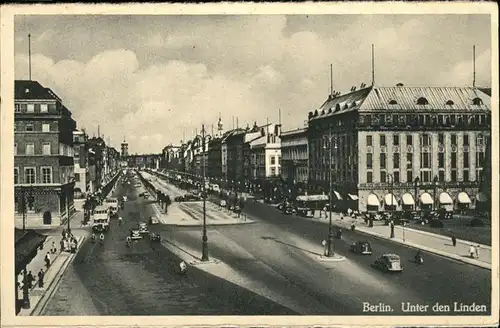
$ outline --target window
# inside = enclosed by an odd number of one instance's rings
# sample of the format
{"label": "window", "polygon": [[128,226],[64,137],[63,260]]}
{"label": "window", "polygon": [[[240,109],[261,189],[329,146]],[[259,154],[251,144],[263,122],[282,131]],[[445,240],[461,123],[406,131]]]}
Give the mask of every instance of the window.
{"label": "window", "polygon": [[444,124],[443,117],[442,115],[438,115],[438,125],[442,125],[441,126]]}
{"label": "window", "polygon": [[271,176],[275,176],[276,174],[276,168],[275,167],[271,167]]}
{"label": "window", "polygon": [[407,153],[407,167],[408,169],[412,169],[413,167],[412,163],[413,161],[413,154],[409,153]]}
{"label": "window", "polygon": [[28,195],[26,196],[27,210],[29,212],[35,212],[34,206],[35,202],[35,199],[33,195]]}
{"label": "window", "polygon": [[42,179],[42,183],[52,183],[52,168],[50,167],[42,167],[41,169]]}
{"label": "window", "polygon": [[26,131],[28,132],[32,132],[34,131],[34,127],[33,124],[27,124],[26,127]]}
{"label": "window", "polygon": [[477,152],[476,159],[476,167],[483,167],[484,165],[485,156],[484,152]]}
{"label": "window", "polygon": [[411,135],[407,135],[406,142],[408,146],[414,145],[413,144],[413,136]]}
{"label": "window", "polygon": [[272,155],[270,159],[271,161],[271,165],[275,165],[275,157],[273,156]]}
{"label": "window", "polygon": [[431,172],[427,170],[425,171],[421,171],[420,173],[421,177],[420,175],[420,180],[423,182],[430,182],[431,180]]}
{"label": "window", "polygon": [[45,123],[43,124],[42,125],[42,132],[50,132],[50,124]]}
{"label": "window", "polygon": [[456,170],[452,170],[451,173],[451,182],[457,182],[457,172]]}
{"label": "window", "polygon": [[48,111],[48,105],[46,104],[41,104],[40,107],[40,112],[43,113],[47,113]]}
{"label": "window", "polygon": [[430,146],[431,142],[430,137],[428,134],[423,134],[422,137],[422,145],[425,146]]}
{"label": "window", "polygon": [[392,105],[396,105],[397,103],[397,101],[396,100],[393,100],[389,101],[389,104]]}
{"label": "window", "polygon": [[464,146],[469,146],[469,137],[468,135],[464,135],[463,138],[463,142]]}
{"label": "window", "polygon": [[440,182],[444,182],[445,180],[445,174],[444,170],[440,170],[438,173],[438,177]]}
{"label": "window", "polygon": [[440,168],[444,168],[444,163],[445,159],[444,157],[444,153],[438,153],[438,167]]}
{"label": "window", "polygon": [[454,102],[452,100],[448,100],[447,102],[446,100],[446,105],[450,106],[454,105]]}
{"label": "window", "polygon": [[399,146],[399,135],[395,134],[397,135],[393,135],[393,145],[395,146]]}
{"label": "window", "polygon": [[484,145],[484,137],[482,133],[479,133],[477,136],[476,142],[478,146],[480,146]]}
{"label": "window", "polygon": [[373,167],[372,158],[372,154],[370,153],[368,153],[366,154],[367,158],[367,169],[372,169]]}
{"label": "window", "polygon": [[393,174],[394,179],[394,183],[399,183],[400,181],[400,175],[399,171],[395,171]]}
{"label": "window", "polygon": [[428,104],[428,100],[424,97],[420,97],[417,101],[417,104],[420,105],[426,105]]}
{"label": "window", "polygon": [[370,171],[368,171],[367,174],[367,183],[373,183],[373,173]]}
{"label": "window", "polygon": [[464,169],[463,172],[463,181],[466,182],[470,181],[470,176],[469,172],[471,172],[467,169]]}
{"label": "window", "polygon": [[31,167],[27,167],[26,169],[25,167],[25,183],[30,184],[34,184],[35,182],[35,168]]}
{"label": "window", "polygon": [[15,104],[15,113],[20,113],[21,112],[21,108],[20,104]]}
{"label": "window", "polygon": [[438,144],[444,145],[444,135],[443,133],[439,133],[438,136]]}
{"label": "window", "polygon": [[384,183],[387,181],[387,176],[386,171],[380,171],[380,180],[383,184]]}
{"label": "window", "polygon": [[451,153],[451,167],[455,169],[457,168],[457,154],[455,153]]}
{"label": "window", "polygon": [[421,154],[421,168],[431,168],[431,154],[426,152]]}
{"label": "window", "polygon": [[413,171],[411,170],[407,170],[407,182],[412,182],[413,180]]}
{"label": "window", "polygon": [[27,112],[32,113],[34,112],[34,108],[35,108],[34,104],[27,104]]}
{"label": "window", "polygon": [[50,155],[51,153],[51,144],[49,143],[43,143],[42,146],[42,154],[45,155]]}
{"label": "window", "polygon": [[456,125],[456,115],[451,115],[450,118],[450,122],[452,126]]}
{"label": "window", "polygon": [[477,97],[472,100],[473,105],[482,105],[483,103],[481,98]]}
{"label": "window", "polygon": [[394,153],[393,156],[393,165],[394,169],[399,169],[400,167],[400,157],[399,153]]}
{"label": "window", "polygon": [[19,168],[15,167],[14,170],[14,184],[19,184]]}
{"label": "window", "polygon": [[457,136],[456,134],[452,134],[451,137],[451,144],[456,146],[457,144]]}
{"label": "window", "polygon": [[387,154],[384,153],[380,154],[380,167],[381,169],[385,169],[386,167],[386,155]]}
{"label": "window", "polygon": [[26,155],[34,155],[34,143],[26,143]]}
{"label": "window", "polygon": [[373,139],[371,135],[367,135],[366,138],[366,145],[368,146],[372,146],[373,144]]}
{"label": "window", "polygon": [[464,168],[469,168],[469,154],[468,152],[464,152],[463,154],[463,158]]}
{"label": "window", "polygon": [[385,146],[386,144],[386,139],[385,135],[380,135],[380,146]]}

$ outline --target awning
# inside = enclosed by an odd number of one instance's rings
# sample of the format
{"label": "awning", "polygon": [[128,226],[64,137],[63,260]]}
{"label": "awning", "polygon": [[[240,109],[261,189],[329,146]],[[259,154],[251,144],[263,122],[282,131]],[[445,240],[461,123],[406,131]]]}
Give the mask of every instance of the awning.
{"label": "awning", "polygon": [[412,195],[408,193],[404,193],[402,197],[402,203],[405,205],[415,205],[414,199]]}
{"label": "awning", "polygon": [[376,195],[374,194],[370,194],[367,199],[367,205],[369,206],[373,206],[380,207],[380,203]]}
{"label": "awning", "polygon": [[339,200],[343,200],[343,199],[339,192],[335,191],[333,191],[334,194],[338,201]]}
{"label": "awning", "polygon": [[388,206],[397,206],[398,204],[396,197],[392,194],[386,194],[384,198],[385,205]]}
{"label": "awning", "polygon": [[420,195],[420,202],[425,205],[428,205],[433,204],[433,200],[430,194],[428,193],[422,193],[424,194]]}
{"label": "awning", "polygon": [[470,204],[471,202],[471,201],[467,193],[463,192],[460,192],[457,197],[458,202],[462,204]]}
{"label": "awning", "polygon": [[15,272],[17,276],[24,268],[24,267],[30,263],[37,253],[39,247],[45,240],[48,237],[38,233],[33,230],[29,230],[23,231],[15,228]]}
{"label": "awning", "polygon": [[476,196],[476,202],[487,202],[488,200],[487,196],[482,192],[479,192]]}
{"label": "awning", "polygon": [[360,198],[356,195],[350,194],[348,194],[348,196],[350,199],[355,201],[359,199]]}
{"label": "awning", "polygon": [[453,201],[451,197],[448,193],[444,192],[442,192],[439,197],[439,203],[442,205],[446,205],[453,204]]}

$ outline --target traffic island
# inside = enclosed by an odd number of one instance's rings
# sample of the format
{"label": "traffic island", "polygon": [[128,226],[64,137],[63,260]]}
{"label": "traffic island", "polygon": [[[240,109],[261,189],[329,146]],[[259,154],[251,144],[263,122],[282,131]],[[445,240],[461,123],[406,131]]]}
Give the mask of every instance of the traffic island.
{"label": "traffic island", "polygon": [[194,260],[189,262],[190,265],[193,266],[205,265],[212,264],[218,264],[222,261],[214,259],[210,259],[206,261],[198,260]]}
{"label": "traffic island", "polygon": [[339,255],[335,254],[332,256],[328,256],[322,255],[318,257],[320,262],[341,262],[346,260],[346,257]]}

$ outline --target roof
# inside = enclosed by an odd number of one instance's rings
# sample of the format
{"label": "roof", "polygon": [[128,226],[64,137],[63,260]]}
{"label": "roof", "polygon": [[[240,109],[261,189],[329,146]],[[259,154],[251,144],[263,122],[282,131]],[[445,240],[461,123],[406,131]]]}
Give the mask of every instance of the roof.
{"label": "roof", "polygon": [[307,132],[307,128],[300,128],[298,129],[286,131],[282,131],[280,135],[280,137],[287,136],[291,136],[301,134],[305,134]]}
{"label": "roof", "polygon": [[478,88],[480,91],[486,94],[491,97],[491,88]]}
{"label": "roof", "polygon": [[15,99],[33,99],[46,100],[57,100],[62,101],[51,89],[43,87],[39,82],[30,80],[15,80],[15,88],[14,93]]}
{"label": "roof", "polygon": [[312,118],[312,120],[340,114],[341,113],[350,112],[359,109],[359,107],[369,94],[373,86],[370,86],[365,88],[345,94],[335,97],[329,97],[318,110],[319,114],[318,116]]}
{"label": "roof", "polygon": [[[470,111],[479,110],[488,110],[492,98],[477,88],[467,87],[416,87],[396,86],[394,87],[374,87],[363,102],[359,110],[362,111],[396,110],[403,111],[441,111],[445,109]],[[473,105],[473,99],[481,98],[483,105]],[[427,104],[418,104],[419,100],[423,100],[427,100]]]}

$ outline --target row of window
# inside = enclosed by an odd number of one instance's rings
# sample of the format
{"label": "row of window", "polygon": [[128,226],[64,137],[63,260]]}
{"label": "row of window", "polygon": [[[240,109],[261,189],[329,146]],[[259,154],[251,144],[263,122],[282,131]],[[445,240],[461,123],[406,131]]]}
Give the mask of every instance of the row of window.
{"label": "row of window", "polygon": [[34,124],[26,124],[23,131],[18,131],[17,129],[17,125],[15,122],[14,127],[14,132],[51,132],[50,123],[42,123],[41,126],[41,130],[37,130]]}
{"label": "row of window", "polygon": [[[431,142],[432,138],[429,134],[422,134],[420,137],[420,143],[424,146],[431,146]],[[480,146],[484,145],[485,141],[485,137],[482,133],[478,133],[476,137],[476,145]],[[380,133],[379,138],[379,146],[387,146],[386,139],[386,135]],[[400,134],[393,134],[393,146],[400,146]],[[438,133],[438,143],[442,145],[445,143],[445,133]],[[413,135],[407,134],[406,137],[406,145],[411,146],[413,145]],[[463,146],[470,146],[469,136],[468,134],[463,134]],[[366,146],[373,146],[373,136],[367,134],[366,139]],[[451,142],[452,145],[457,145],[457,134],[450,134]]]}
{"label": "row of window", "polygon": [[458,115],[454,114],[422,114],[418,115],[414,114],[395,114],[391,115],[381,114],[369,114],[359,116],[359,122],[361,126],[368,126],[372,125],[379,126],[400,126],[402,127],[407,126],[411,127],[428,126],[456,127],[465,126],[482,126],[490,124],[491,116],[484,114],[462,114]]}
{"label": "row of window", "polygon": [[[431,168],[432,158],[432,154],[429,152],[422,152],[420,158],[420,168]],[[482,167],[484,164],[485,156],[485,152],[476,152],[476,167]],[[400,169],[400,153],[393,153],[393,169]],[[463,152],[463,168],[469,168],[470,164],[470,159],[469,152]],[[406,168],[413,168],[413,153],[406,153]],[[438,168],[445,168],[445,153],[438,153]],[[366,157],[367,169],[373,169],[373,154],[367,152]],[[386,158],[388,156],[384,153],[380,153],[380,169],[386,169]],[[457,153],[451,153],[451,162],[450,164],[452,169],[457,168]]]}
{"label": "row of window", "polygon": [[[394,171],[391,173],[389,173],[385,170],[380,170],[380,182],[385,183],[401,183],[400,175],[400,171]],[[432,174],[431,170],[421,170],[419,178],[421,182],[433,182]],[[468,169],[463,169],[463,182],[473,181],[472,176],[471,177],[472,172]],[[413,170],[406,170],[406,182],[414,182]],[[435,176],[439,182],[445,182],[445,170],[439,170],[437,176]],[[458,177],[456,169],[451,169],[451,182],[458,182]],[[369,183],[374,183],[373,175],[373,171],[367,171],[366,182]],[[476,169],[476,181],[482,180],[482,169]]]}
{"label": "row of window", "polygon": [[[25,167],[24,170],[24,184],[35,184],[36,182],[36,172],[37,174],[35,167]],[[52,167],[48,166],[42,166],[44,167],[40,167],[41,181],[41,183],[52,183],[53,179],[52,172]],[[17,168],[14,168],[14,184],[19,184],[19,168],[15,167]]]}
{"label": "row of window", "polygon": [[[41,153],[37,153],[35,150],[35,143],[31,142],[24,143],[25,148],[24,149],[24,153],[19,153],[18,143],[14,143],[14,155],[52,155],[52,148],[50,142],[41,142]],[[67,145],[60,143],[59,146],[59,155],[64,156],[68,156],[73,157],[74,155],[73,148]]]}
{"label": "row of window", "polygon": [[22,113],[26,112],[27,113],[33,113],[37,112],[42,113],[48,113],[50,108],[50,110],[55,109],[55,104],[15,104],[15,113]]}

